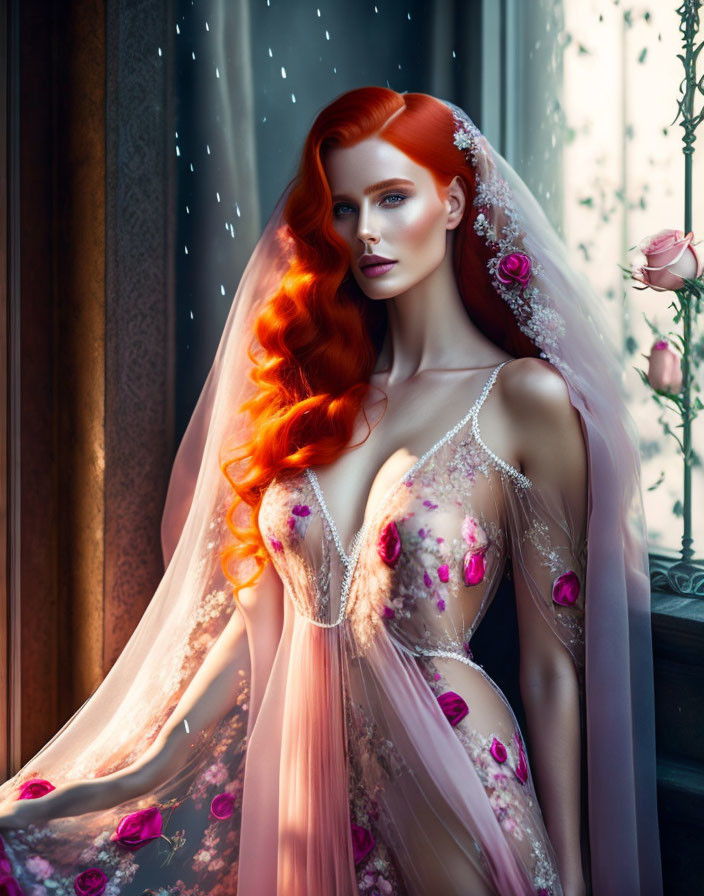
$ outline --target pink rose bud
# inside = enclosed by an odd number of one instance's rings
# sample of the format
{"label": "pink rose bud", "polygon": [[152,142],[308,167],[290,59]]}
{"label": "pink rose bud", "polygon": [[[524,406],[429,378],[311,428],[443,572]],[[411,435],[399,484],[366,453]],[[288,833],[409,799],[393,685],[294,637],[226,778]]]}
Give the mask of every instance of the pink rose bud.
{"label": "pink rose bud", "polygon": [[56,789],[48,780],[36,778],[26,781],[21,787],[19,796],[16,799],[32,799],[39,798]]}
{"label": "pink rose bud", "polygon": [[394,567],[400,557],[401,551],[401,540],[396,523],[392,520],[384,526],[379,535],[377,546],[378,553],[382,560],[389,566]]}
{"label": "pink rose bud", "polygon": [[102,896],[107,886],[108,880],[107,876],[101,869],[95,868],[89,868],[78,875],[74,880],[74,891],[77,896]]}
{"label": "pink rose bud", "polygon": [[355,865],[361,863],[373,849],[375,845],[375,840],[371,831],[354,823],[351,823],[351,830],[353,849],[353,857]]}
{"label": "pink rose bud", "polygon": [[116,841],[119,845],[132,850],[137,850],[152,840],[159,838],[162,833],[162,819],[160,811],[156,806],[148,809],[137,811],[121,818],[114,833],[110,837],[110,841]]}
{"label": "pink rose bud", "polygon": [[570,606],[574,604],[578,598],[580,587],[579,579],[574,571],[569,570],[557,578],[553,583],[552,594],[552,598],[555,603],[565,606]]}
{"label": "pink rose bud", "polygon": [[649,358],[647,377],[649,383],[654,389],[673,394],[679,393],[682,387],[682,371],[679,355],[672,350],[666,340],[658,340],[653,344]]}
{"label": "pink rose bud", "polygon": [[646,258],[646,265],[633,267],[631,277],[656,291],[676,290],[683,286],[683,278],[693,279],[701,277],[704,267],[704,255],[693,242],[694,236],[692,232],[684,236],[682,231],[665,229],[656,234],[646,238],[639,243],[639,249]]}

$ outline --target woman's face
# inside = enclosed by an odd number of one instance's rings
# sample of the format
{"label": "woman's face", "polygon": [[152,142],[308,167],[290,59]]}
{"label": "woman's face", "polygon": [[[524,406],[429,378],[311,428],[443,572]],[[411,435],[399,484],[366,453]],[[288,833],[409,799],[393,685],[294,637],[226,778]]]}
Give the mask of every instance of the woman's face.
{"label": "woman's face", "polygon": [[[370,299],[385,299],[400,295],[425,279],[442,263],[447,251],[447,232],[459,224],[464,206],[462,190],[456,178],[445,199],[440,197],[433,177],[427,169],[413,161],[400,150],[379,137],[370,137],[350,147],[332,149],[327,154],[324,167],[332,195],[334,228],[348,245],[350,269],[358,285]],[[458,193],[461,209],[457,209]]]}

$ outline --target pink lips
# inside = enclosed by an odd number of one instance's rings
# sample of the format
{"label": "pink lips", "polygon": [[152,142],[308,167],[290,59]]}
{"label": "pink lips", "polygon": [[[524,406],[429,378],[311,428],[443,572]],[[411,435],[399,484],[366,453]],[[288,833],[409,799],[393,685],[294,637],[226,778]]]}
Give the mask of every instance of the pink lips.
{"label": "pink lips", "polygon": [[375,255],[366,255],[360,262],[360,268],[366,277],[378,277],[389,271],[397,262]]}

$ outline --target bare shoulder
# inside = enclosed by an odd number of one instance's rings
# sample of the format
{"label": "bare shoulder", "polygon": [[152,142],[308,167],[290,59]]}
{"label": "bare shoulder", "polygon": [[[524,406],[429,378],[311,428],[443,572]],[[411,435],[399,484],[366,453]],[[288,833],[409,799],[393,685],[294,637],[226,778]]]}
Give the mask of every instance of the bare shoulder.
{"label": "bare shoulder", "polygon": [[523,470],[529,478],[559,471],[566,466],[574,473],[581,467],[586,467],[586,453],[580,414],[571,403],[566,382],[559,371],[546,360],[532,357],[516,358],[504,367],[500,378],[500,389],[505,412],[510,421],[510,429],[514,443],[514,455],[520,459]]}

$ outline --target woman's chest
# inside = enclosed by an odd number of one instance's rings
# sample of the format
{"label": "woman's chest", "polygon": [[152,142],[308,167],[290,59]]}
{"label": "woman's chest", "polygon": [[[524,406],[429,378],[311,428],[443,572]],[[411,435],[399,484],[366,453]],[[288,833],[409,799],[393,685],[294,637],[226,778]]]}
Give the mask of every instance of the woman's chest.
{"label": "woman's chest", "polygon": [[343,543],[315,474],[308,470],[291,477],[275,479],[265,493],[259,516],[260,530],[275,567],[287,585],[298,612],[319,624],[333,626],[348,616],[367,627],[379,624],[411,630],[416,636],[434,629],[462,634],[473,621],[505,564],[507,546],[501,473],[470,437],[441,447],[412,466],[376,500],[375,510],[349,543]]}

